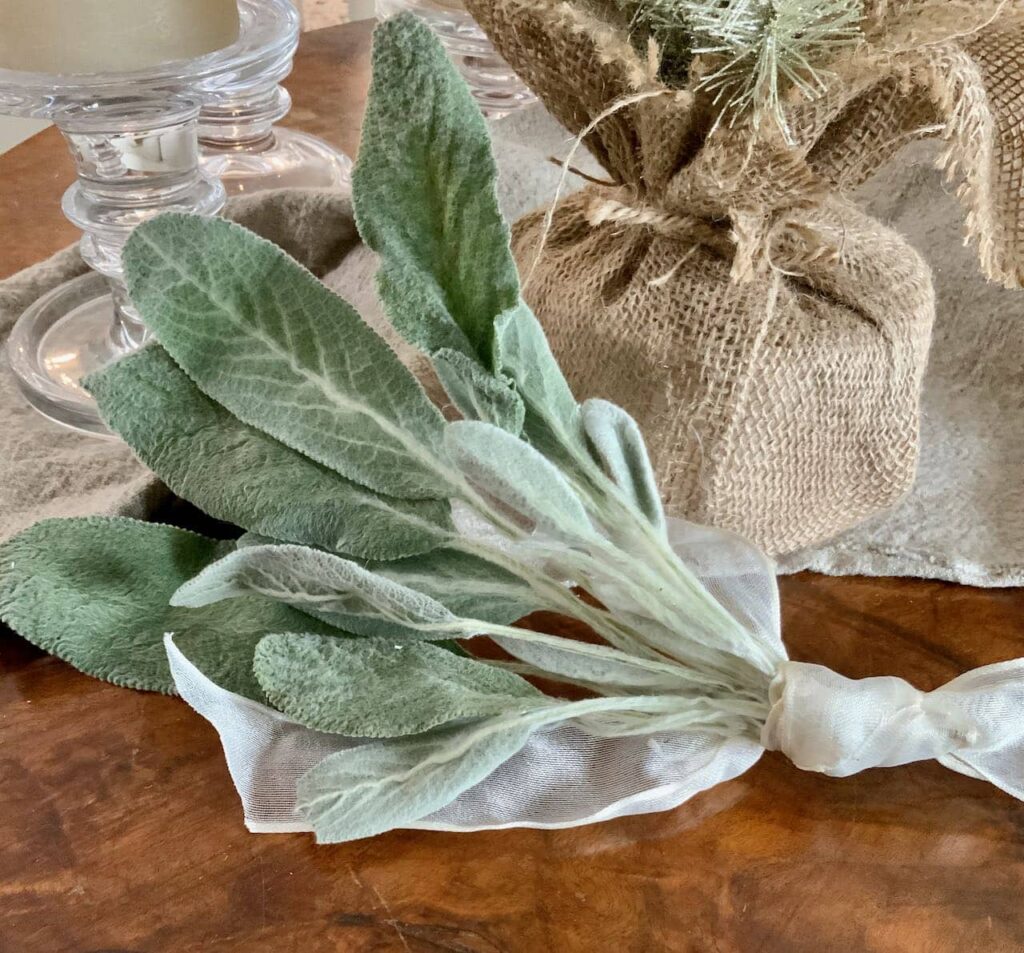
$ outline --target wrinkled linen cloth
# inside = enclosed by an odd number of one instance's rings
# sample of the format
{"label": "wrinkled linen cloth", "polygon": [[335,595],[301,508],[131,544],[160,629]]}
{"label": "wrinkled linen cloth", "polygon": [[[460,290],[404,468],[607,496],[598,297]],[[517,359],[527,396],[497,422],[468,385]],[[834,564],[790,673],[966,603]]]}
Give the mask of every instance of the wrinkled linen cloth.
{"label": "wrinkled linen cloth", "polygon": [[963,244],[961,207],[932,164],[936,146],[919,143],[866,184],[857,196],[871,213],[903,234],[930,263],[936,288],[937,313],[922,399],[921,456],[912,491],[895,507],[823,545],[787,555],[779,561],[783,572],[809,569],[834,575],[906,576],[938,579],[988,587],[1024,585],[1024,291],[1005,289],[984,279],[979,271],[976,252]]}

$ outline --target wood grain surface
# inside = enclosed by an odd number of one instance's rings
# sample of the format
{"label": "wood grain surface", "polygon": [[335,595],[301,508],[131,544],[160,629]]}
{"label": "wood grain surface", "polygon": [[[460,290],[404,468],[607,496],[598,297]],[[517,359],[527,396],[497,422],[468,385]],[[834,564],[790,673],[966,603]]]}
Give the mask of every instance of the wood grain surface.
{"label": "wood grain surface", "polygon": [[[951,953],[1024,951],[1024,805],[988,785],[928,763],[835,780],[801,772],[773,753],[743,777],[702,795],[677,810],[565,831],[511,831],[462,835],[401,831],[354,844],[317,848],[308,835],[248,835],[214,729],[177,699],[134,693],[93,681],[5,633],[0,653],[0,953],[378,953],[653,953]],[[910,580],[835,579],[806,574],[781,580],[785,637],[794,658],[824,663],[851,677],[895,673],[928,690],[971,667],[1024,655],[1024,594]],[[69,241],[55,204],[71,175],[58,136],[46,132],[0,159],[0,261],[6,273],[40,258]],[[361,24],[307,35],[292,82],[294,123],[354,150],[366,83],[367,30]]]}

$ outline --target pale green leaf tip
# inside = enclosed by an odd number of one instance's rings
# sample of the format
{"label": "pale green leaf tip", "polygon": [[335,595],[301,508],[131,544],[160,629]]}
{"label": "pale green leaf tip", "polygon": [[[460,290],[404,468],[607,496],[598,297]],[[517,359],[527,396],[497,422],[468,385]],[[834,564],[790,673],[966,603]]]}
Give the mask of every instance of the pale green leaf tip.
{"label": "pale green leaf tip", "polygon": [[376,26],[374,33],[374,56],[385,55],[389,50],[389,44],[408,42],[444,54],[443,46],[430,28],[421,18],[411,11],[405,11],[388,18]]}

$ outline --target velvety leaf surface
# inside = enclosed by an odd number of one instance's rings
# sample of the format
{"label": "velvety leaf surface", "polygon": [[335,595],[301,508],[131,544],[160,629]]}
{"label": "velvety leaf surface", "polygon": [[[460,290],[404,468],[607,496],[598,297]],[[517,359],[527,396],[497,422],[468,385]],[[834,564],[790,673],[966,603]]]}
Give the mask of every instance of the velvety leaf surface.
{"label": "velvety leaf surface", "polygon": [[530,735],[530,729],[520,725],[502,725],[497,728],[486,722],[485,727],[474,726],[458,729],[444,728],[422,735],[385,742],[378,742],[332,754],[299,780],[297,806],[311,820],[319,843],[335,843],[372,836],[423,818],[454,800],[458,795],[477,784],[523,747]]}
{"label": "velvety leaf surface", "polygon": [[423,593],[438,601],[457,616],[502,624],[515,621],[537,608],[536,597],[529,585],[512,573],[480,557],[451,549],[440,549],[430,553],[385,563],[377,563],[367,566],[374,572],[386,578]]}
{"label": "velvety leaf surface", "polygon": [[[514,622],[541,607],[531,587],[514,574],[480,557],[453,549],[438,549],[426,554],[385,562],[368,562],[362,565],[369,571],[420,592],[439,602],[455,616],[503,625]],[[300,608],[331,625],[359,635],[401,638],[420,638],[419,634],[407,627],[360,615],[345,615],[304,605]],[[237,549],[277,545],[282,541],[247,532],[237,542]]]}
{"label": "velvety leaf surface", "polygon": [[392,18],[379,26],[374,42],[373,75],[354,181],[354,205],[363,241],[382,256],[379,290],[389,316],[402,335],[431,355],[442,347],[472,355],[490,370],[494,319],[519,301],[519,282],[509,245],[509,231],[499,212],[495,187],[497,174],[486,125],[476,102],[431,30],[412,14]]}
{"label": "velvety leaf surface", "polygon": [[680,670],[673,671],[671,665],[653,660],[632,657],[601,645],[592,645],[567,639],[560,640],[560,645],[553,642],[544,643],[504,637],[494,637],[494,641],[514,657],[537,667],[554,676],[587,683],[593,686],[604,686],[627,692],[679,692],[692,685],[682,675]]}
{"label": "velvety leaf surface", "polygon": [[559,444],[570,446],[580,443],[579,408],[554,356],[540,323],[526,304],[521,302],[497,318],[495,326],[495,370],[512,380],[528,406],[528,432],[532,423],[531,439],[543,440],[549,435],[544,431],[553,431]]}
{"label": "velvety leaf surface", "polygon": [[382,493],[405,498],[441,498],[447,496],[446,469],[439,452],[444,419],[388,345],[343,300],[275,246],[227,221],[168,213],[137,228],[125,248],[124,265],[132,300],[163,346],[201,390],[240,419],[346,477]]}
{"label": "velvety leaf surface", "polygon": [[[124,519],[94,518],[43,521],[0,546],[0,616],[15,632],[83,672],[119,686],[173,694],[174,688],[163,644],[164,633],[173,632],[182,651],[218,685],[249,697],[264,698],[252,672],[253,651],[260,637],[273,632],[310,629],[310,620],[289,607],[263,599],[249,598],[227,605],[194,610],[170,607],[170,597],[183,582],[217,559],[230,545],[172,527]],[[313,622],[319,632],[333,632],[329,626]]]}
{"label": "velvety leaf surface", "polygon": [[518,436],[523,428],[525,413],[523,402],[509,382],[491,375],[472,359],[459,352],[448,349],[442,349],[433,355],[433,367],[445,390],[464,418],[468,420],[488,422]]}
{"label": "velvety leaf surface", "polygon": [[527,709],[551,701],[526,681],[513,674],[424,642],[398,644],[392,639],[356,639],[344,641],[320,636],[273,635],[264,638],[256,652],[254,667],[259,682],[274,706],[297,722],[317,730],[351,736],[381,738],[416,734],[453,721]]}
{"label": "velvety leaf surface", "polygon": [[628,497],[656,528],[663,531],[665,527],[665,518],[659,490],[642,434],[634,419],[620,407],[601,399],[589,399],[581,407],[581,420],[593,453],[605,472],[625,493]]}
{"label": "velvety leaf surface", "polygon": [[452,529],[447,501],[397,499],[379,494],[345,478],[242,421],[202,393],[162,348],[152,345],[92,376],[87,384],[107,422],[173,491],[214,517],[286,541],[314,545],[370,559],[390,559],[421,553],[438,546]]}
{"label": "velvety leaf surface", "polygon": [[[246,546],[229,554],[180,587],[172,598],[173,605],[197,607],[246,596],[258,595],[313,612],[322,617],[334,614],[344,617],[381,618],[404,625],[450,623],[455,618],[444,606],[430,597],[368,571],[352,561],[318,550],[289,545]],[[429,637],[419,632],[418,638]]]}
{"label": "velvety leaf surface", "polygon": [[593,532],[590,521],[582,503],[557,468],[539,452],[521,440],[492,425],[479,422],[456,422],[447,427],[445,444],[453,461],[469,480],[516,512],[535,522],[538,527],[561,536],[573,538],[593,536]]}

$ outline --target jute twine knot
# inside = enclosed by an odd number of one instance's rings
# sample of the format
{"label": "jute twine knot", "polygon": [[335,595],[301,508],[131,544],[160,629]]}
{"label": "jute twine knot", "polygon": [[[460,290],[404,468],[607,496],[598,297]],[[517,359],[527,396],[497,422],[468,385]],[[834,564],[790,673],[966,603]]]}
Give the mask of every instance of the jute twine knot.
{"label": "jute twine knot", "polygon": [[[775,260],[777,252],[782,251],[790,268],[797,269],[824,261],[835,263],[841,259],[841,247],[827,240],[810,220],[811,209],[821,200],[808,193],[808,184],[796,181],[786,208],[761,207],[754,211],[728,208],[722,220],[689,213],[672,211],[644,201],[627,187],[584,176],[592,185],[591,199],[585,210],[585,220],[594,228],[611,225],[625,228],[648,227],[665,236],[691,239],[690,246],[666,273],[652,280],[651,286],[665,285],[700,246],[711,247],[726,256],[733,247],[732,281],[745,282],[765,272],[801,276],[801,272],[780,267]],[[562,165],[562,174],[553,199],[547,211],[537,249],[523,285],[524,290],[529,286],[546,246],[560,197],[570,173],[578,172],[572,164],[573,158],[587,136],[603,121],[624,109],[649,99],[675,95],[675,91],[662,88],[645,90],[623,98],[609,106],[580,131]]]}
{"label": "jute twine knot", "polygon": [[[803,208],[781,210],[776,212],[732,210],[721,220],[665,209],[634,196],[624,187],[594,189],[584,210],[585,220],[594,228],[611,225],[627,228],[646,227],[665,237],[689,240],[690,246],[668,272],[652,281],[653,286],[664,285],[699,246],[709,247],[723,254],[733,251],[732,279],[739,282],[750,281],[759,274],[771,271],[797,276],[800,269],[823,263],[833,265],[841,260],[842,245],[827,234],[833,228],[809,220],[810,210]],[[786,262],[787,268],[777,264],[780,258]]]}

